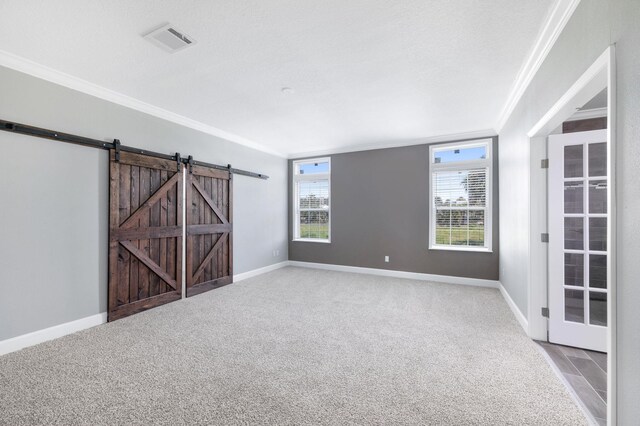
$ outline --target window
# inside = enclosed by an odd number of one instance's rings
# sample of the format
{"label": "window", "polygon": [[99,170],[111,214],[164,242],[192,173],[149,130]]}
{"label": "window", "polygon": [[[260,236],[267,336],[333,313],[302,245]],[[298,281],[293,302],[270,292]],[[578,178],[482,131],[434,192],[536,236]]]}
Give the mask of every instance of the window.
{"label": "window", "polygon": [[330,158],[320,158],[316,159],[293,161],[294,232],[294,241],[330,242],[330,177],[331,169]]}
{"label": "window", "polygon": [[492,207],[491,198],[491,178],[492,174],[491,139],[460,143],[431,145],[429,154],[430,172],[430,240],[429,247],[433,249],[483,251],[492,251],[491,230]]}

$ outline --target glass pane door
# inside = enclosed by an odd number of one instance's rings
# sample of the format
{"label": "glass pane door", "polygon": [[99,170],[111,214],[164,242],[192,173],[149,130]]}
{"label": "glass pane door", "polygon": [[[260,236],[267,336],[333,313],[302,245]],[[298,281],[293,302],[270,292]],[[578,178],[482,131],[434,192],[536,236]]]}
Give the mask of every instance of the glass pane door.
{"label": "glass pane door", "polygon": [[549,285],[548,289],[549,325],[549,342],[605,352],[607,348],[607,305],[609,289],[607,269],[609,263],[608,220],[608,203],[610,198],[608,186],[607,130],[592,131],[550,135],[548,139],[549,166],[548,175],[548,230],[549,234],[548,251]]}
{"label": "glass pane door", "polygon": [[564,146],[563,182],[564,260],[564,321],[599,326],[607,326],[607,159],[606,142],[585,143]]}

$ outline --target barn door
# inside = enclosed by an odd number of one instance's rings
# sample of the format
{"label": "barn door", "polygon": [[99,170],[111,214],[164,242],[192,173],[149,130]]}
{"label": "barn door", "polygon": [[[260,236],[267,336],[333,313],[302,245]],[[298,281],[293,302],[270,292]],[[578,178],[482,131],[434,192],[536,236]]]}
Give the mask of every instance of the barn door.
{"label": "barn door", "polygon": [[194,295],[231,283],[232,278],[232,194],[231,175],[229,171],[200,166],[191,166],[187,174],[186,197],[187,234],[186,257],[186,287],[187,297]]}
{"label": "barn door", "polygon": [[182,233],[183,215],[182,211],[183,179],[182,165],[178,162],[125,152],[119,152],[119,162],[115,158],[115,153],[112,149],[110,164],[110,240],[109,263],[109,321],[113,320],[179,299],[182,293]]}

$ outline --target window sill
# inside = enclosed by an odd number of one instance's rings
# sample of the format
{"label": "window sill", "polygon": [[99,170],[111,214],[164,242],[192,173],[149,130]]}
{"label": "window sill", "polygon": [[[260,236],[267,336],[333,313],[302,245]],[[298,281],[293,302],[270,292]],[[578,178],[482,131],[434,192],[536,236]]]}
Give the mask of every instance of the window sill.
{"label": "window sill", "polygon": [[327,244],[331,243],[330,239],[324,240],[326,239],[311,239],[299,238],[297,239],[293,239],[292,242],[304,242],[323,243]]}
{"label": "window sill", "polygon": [[493,250],[491,248],[481,247],[467,247],[447,246],[430,246],[428,250],[451,251],[476,252],[483,253],[493,253]]}

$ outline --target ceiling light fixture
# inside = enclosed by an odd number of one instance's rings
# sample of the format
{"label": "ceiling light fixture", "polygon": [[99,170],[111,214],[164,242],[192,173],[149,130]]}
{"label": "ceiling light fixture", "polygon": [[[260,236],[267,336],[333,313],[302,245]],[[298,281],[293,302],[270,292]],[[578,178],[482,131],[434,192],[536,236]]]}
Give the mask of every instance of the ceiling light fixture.
{"label": "ceiling light fixture", "polygon": [[284,87],[281,89],[281,93],[285,95],[289,95],[294,93],[294,90],[292,88],[288,87]]}

